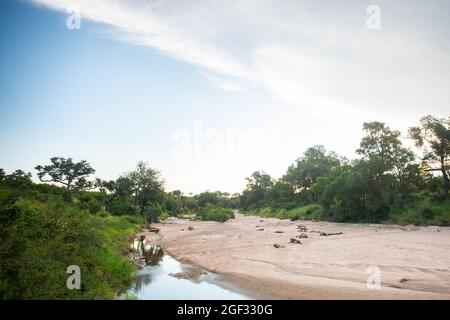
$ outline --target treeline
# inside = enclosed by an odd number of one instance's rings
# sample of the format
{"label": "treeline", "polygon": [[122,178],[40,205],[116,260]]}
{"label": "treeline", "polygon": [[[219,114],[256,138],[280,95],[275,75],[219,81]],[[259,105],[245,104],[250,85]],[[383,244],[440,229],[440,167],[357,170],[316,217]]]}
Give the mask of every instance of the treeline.
{"label": "treeline", "polygon": [[[68,201],[76,194],[79,196],[78,205],[81,209],[85,209],[92,213],[106,211],[114,215],[136,215],[141,216],[150,223],[169,216],[194,215],[199,209],[212,207],[225,208],[235,208],[238,204],[238,196],[218,191],[214,192],[208,191],[195,195],[185,195],[179,190],[168,192],[164,191],[164,181],[161,177],[160,172],[152,168],[146,162],[139,162],[134,170],[125,173],[114,180],[103,180],[99,178],[94,178],[95,171],[88,162],[84,160],[75,163],[72,158],[52,157],[49,164],[36,166],[37,175],[42,183],[51,183],[47,186]],[[8,175],[0,168],[0,183],[16,187],[20,190],[26,190],[30,188],[48,188],[45,186],[33,183],[31,179],[32,175],[21,170],[17,170]],[[57,185],[61,188],[51,188]]]}
{"label": "treeline", "polygon": [[365,135],[356,151],[358,158],[351,161],[327,150],[321,145],[311,147],[287,169],[286,173],[279,179],[274,179],[264,172],[257,171],[247,178],[247,186],[240,198],[240,207],[245,211],[267,216],[296,219],[323,219],[336,221],[385,222],[450,225],[449,183],[450,163],[450,119],[441,119],[431,116],[421,118],[419,126],[408,129],[408,136],[423,153],[418,158],[412,151],[402,145],[401,133],[379,122],[370,122],[362,124]]}

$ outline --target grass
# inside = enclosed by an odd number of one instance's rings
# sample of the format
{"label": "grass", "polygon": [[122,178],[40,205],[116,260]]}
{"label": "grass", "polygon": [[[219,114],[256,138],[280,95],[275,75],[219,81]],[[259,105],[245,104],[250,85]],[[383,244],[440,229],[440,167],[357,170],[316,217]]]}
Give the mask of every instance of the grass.
{"label": "grass", "polygon": [[309,205],[292,209],[291,210],[281,209],[263,208],[255,210],[248,211],[247,214],[252,214],[263,217],[273,217],[281,219],[300,220],[326,220],[326,215],[321,205],[315,204],[311,204]]}
{"label": "grass", "polygon": [[[405,204],[392,206],[387,218],[378,223],[408,225],[406,224],[423,225],[427,225],[450,226],[450,200],[439,200],[428,197],[420,197]],[[262,208],[248,211],[245,213],[264,217],[273,217],[281,219],[302,220],[329,220],[323,207],[317,204],[311,204],[306,206],[289,210],[283,209]],[[350,222],[361,222],[359,223],[370,222],[365,220],[347,221]]]}
{"label": "grass", "polygon": [[427,225],[450,226],[450,200],[433,200],[429,198],[420,198],[422,199],[413,201],[403,206],[401,206],[392,209],[386,223],[391,223],[404,225],[408,224],[421,225]]}

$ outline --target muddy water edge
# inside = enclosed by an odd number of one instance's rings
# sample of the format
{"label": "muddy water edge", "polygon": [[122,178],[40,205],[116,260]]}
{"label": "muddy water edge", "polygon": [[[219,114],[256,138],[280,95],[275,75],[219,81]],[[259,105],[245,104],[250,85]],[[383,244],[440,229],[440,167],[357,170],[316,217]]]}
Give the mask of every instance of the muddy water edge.
{"label": "muddy water edge", "polygon": [[241,292],[224,281],[216,274],[188,264],[181,263],[166,253],[162,247],[156,244],[159,230],[150,228],[138,234],[131,245],[131,251],[128,258],[138,267],[137,276],[129,288],[119,294],[118,298],[129,298],[143,300],[203,300],[207,299],[214,300],[245,300],[254,298],[247,293]]}

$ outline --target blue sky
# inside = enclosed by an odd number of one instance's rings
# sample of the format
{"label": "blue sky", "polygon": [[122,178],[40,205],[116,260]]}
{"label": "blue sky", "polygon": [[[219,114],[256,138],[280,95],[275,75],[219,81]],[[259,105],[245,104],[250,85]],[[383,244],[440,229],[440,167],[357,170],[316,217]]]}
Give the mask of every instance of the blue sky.
{"label": "blue sky", "polygon": [[[378,120],[404,132],[426,113],[447,117],[450,109],[450,34],[449,3],[437,0],[426,6],[420,1],[378,1],[382,16],[381,30],[368,30],[366,25],[368,1],[319,2],[286,1],[282,7],[274,1],[224,1],[198,2],[155,1],[53,0],[18,1],[7,0],[0,3],[0,166],[8,171],[20,168],[34,173],[33,167],[47,162],[51,156],[68,156],[89,161],[102,179],[114,178],[143,160],[161,171],[168,189],[180,189],[187,193],[207,190],[240,191],[245,184],[244,178],[255,170],[265,170],[275,177],[280,176],[289,164],[309,146],[320,143],[345,156],[352,157],[362,134],[362,121]],[[69,30],[66,26],[67,8],[79,8],[81,13],[81,30]]]}

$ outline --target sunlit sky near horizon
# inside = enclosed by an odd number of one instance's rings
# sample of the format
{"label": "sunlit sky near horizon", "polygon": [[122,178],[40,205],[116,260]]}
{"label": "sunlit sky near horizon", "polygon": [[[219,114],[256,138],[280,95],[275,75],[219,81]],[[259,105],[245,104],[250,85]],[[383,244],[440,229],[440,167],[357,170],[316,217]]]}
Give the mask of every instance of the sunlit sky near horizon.
{"label": "sunlit sky near horizon", "polygon": [[[245,176],[262,169],[277,179],[310,145],[321,144],[343,156],[352,158],[362,136],[362,122],[381,121],[406,135],[407,128],[417,124],[421,116],[429,114],[441,117],[450,116],[450,2],[445,0],[358,1],[236,0],[219,1],[69,0],[7,0],[0,3],[0,167],[9,172],[19,168],[34,173],[35,165],[47,163],[51,156],[72,157],[76,160],[87,159],[97,171],[95,176],[112,179],[133,168],[140,159],[160,170],[168,190],[179,189],[186,193],[213,190],[240,192],[245,185]],[[369,5],[377,5],[381,10],[381,29],[369,29],[366,24],[369,15],[366,11]],[[81,29],[68,29],[66,23],[74,9],[81,12]]]}

